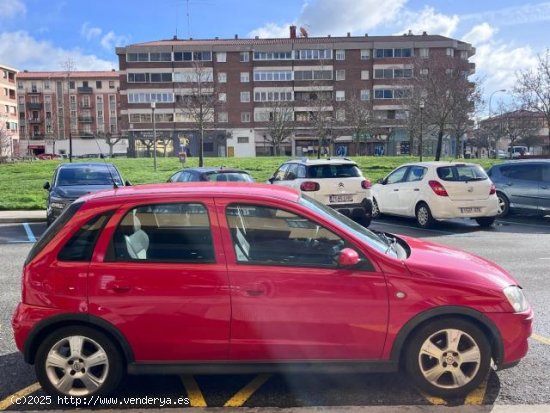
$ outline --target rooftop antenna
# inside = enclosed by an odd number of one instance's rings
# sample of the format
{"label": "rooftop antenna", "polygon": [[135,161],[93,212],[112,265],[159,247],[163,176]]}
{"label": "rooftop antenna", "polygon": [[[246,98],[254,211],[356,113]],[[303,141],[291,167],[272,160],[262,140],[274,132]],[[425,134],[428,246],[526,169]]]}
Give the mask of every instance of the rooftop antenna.
{"label": "rooftop antenna", "polygon": [[189,0],[186,0],[186,6],[187,10],[186,13],[187,17],[188,33],[188,38],[191,38],[190,25],[190,21],[189,4]]}

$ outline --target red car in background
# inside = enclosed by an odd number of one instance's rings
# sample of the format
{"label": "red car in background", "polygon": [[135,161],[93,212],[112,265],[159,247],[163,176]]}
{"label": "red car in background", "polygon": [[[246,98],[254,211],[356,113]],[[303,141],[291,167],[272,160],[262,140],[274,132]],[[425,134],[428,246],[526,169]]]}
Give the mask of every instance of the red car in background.
{"label": "red car in background", "polygon": [[28,363],[34,364],[38,380],[47,393],[79,397],[109,393],[116,388],[124,373],[231,373],[303,371],[395,371],[402,367],[420,389],[445,398],[463,395],[477,387],[488,375],[492,359],[499,368],[511,367],[526,355],[533,314],[516,280],[502,268],[486,260],[461,251],[412,238],[371,231],[297,191],[272,185],[203,182],[123,187],[84,196],[69,206],[31,250],[23,268],[22,297],[12,321],[16,342]]}

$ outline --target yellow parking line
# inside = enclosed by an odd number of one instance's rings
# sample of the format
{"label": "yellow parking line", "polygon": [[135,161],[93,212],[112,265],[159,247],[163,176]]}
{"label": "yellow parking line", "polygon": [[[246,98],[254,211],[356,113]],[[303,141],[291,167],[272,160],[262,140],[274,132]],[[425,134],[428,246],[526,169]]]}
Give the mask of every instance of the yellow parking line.
{"label": "yellow parking line", "polygon": [[468,405],[482,405],[484,400],[487,387],[487,379],[486,378],[478,388],[469,393],[465,399],[465,404]]}
{"label": "yellow parking line", "polygon": [[531,338],[540,342],[547,345],[550,345],[550,339],[543,336],[541,336],[537,334],[533,333],[531,336]]}
{"label": "yellow parking line", "polygon": [[240,407],[271,377],[271,374],[261,374],[257,376],[250,382],[238,392],[229,400],[224,404],[224,407]]}
{"label": "yellow parking line", "polygon": [[180,377],[186,390],[190,403],[191,407],[208,407],[202,393],[195,379],[192,375],[185,375]]}
{"label": "yellow parking line", "polygon": [[39,383],[35,383],[5,398],[4,400],[0,401],[0,411],[3,411],[12,406],[17,398],[21,398],[33,393],[40,389],[41,387]]}
{"label": "yellow parking line", "polygon": [[430,404],[435,405],[447,405],[447,402],[442,398],[434,396],[431,396],[421,391],[420,392],[421,394]]}

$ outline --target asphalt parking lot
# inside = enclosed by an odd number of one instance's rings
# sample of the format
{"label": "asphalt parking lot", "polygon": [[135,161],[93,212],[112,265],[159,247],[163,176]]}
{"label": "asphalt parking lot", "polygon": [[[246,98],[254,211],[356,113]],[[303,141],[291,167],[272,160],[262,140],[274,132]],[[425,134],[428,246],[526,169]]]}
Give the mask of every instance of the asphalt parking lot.
{"label": "asphalt parking lot", "polygon": [[[550,410],[550,383],[548,379],[550,368],[550,278],[548,269],[550,265],[550,220],[525,217],[512,217],[498,222],[492,229],[481,229],[473,222],[457,220],[443,223],[430,230],[418,229],[413,221],[405,219],[385,218],[372,222],[373,229],[418,237],[459,248],[495,261],[513,274],[522,285],[535,311],[534,334],[530,340],[530,350],[526,358],[515,368],[491,373],[486,383],[467,397],[459,400],[444,400],[424,395],[411,386],[403,374],[346,374],[314,375],[296,374],[209,376],[129,376],[111,400],[98,400],[93,407],[103,409],[203,406],[287,407],[346,406],[406,406],[419,407],[442,403],[449,406],[482,405],[487,407],[506,405],[529,405]],[[14,346],[9,319],[19,298],[21,266],[32,244],[46,230],[43,223],[0,225],[0,283],[3,287],[0,296],[0,372],[0,410],[44,410],[86,407],[47,399],[37,384],[33,369],[25,364]]]}

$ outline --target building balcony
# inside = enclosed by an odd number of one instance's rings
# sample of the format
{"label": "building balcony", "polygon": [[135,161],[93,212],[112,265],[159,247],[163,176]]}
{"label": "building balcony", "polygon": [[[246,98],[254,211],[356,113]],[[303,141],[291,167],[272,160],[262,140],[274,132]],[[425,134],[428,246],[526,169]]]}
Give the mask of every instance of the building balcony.
{"label": "building balcony", "polygon": [[32,88],[26,92],[29,94],[40,94],[43,92],[40,89],[36,88]]}
{"label": "building balcony", "polygon": [[91,103],[80,103],[79,106],[79,108],[84,109],[91,109],[93,107]]}
{"label": "building balcony", "polygon": [[94,119],[94,117],[88,116],[79,116],[78,119],[79,122],[84,123],[93,123]]}
{"label": "building balcony", "polygon": [[31,140],[41,140],[45,139],[45,135],[40,133],[33,133],[30,137]]}
{"label": "building balcony", "polygon": [[91,94],[93,93],[93,89],[91,87],[87,87],[83,86],[84,87],[78,87],[77,90],[78,93]]}
{"label": "building balcony", "polygon": [[40,117],[30,117],[29,119],[28,117],[28,122],[31,123],[38,123],[42,122],[42,118]]}
{"label": "building balcony", "polygon": [[42,106],[43,104],[39,102],[38,103],[34,102],[30,102],[32,103],[27,103],[27,108],[31,110],[38,110],[42,109]]}

